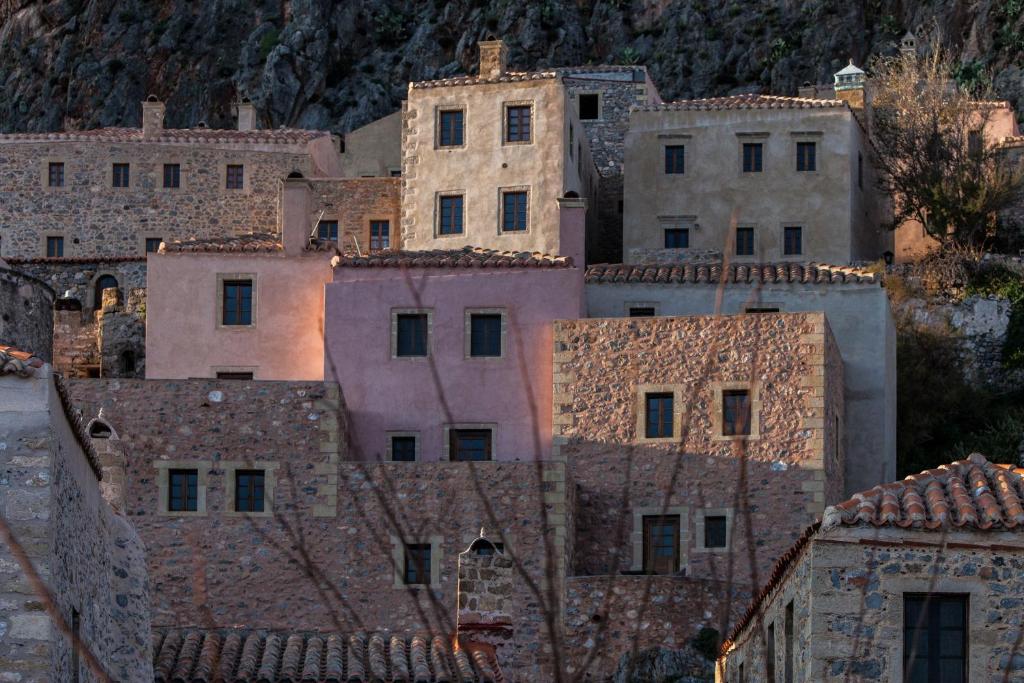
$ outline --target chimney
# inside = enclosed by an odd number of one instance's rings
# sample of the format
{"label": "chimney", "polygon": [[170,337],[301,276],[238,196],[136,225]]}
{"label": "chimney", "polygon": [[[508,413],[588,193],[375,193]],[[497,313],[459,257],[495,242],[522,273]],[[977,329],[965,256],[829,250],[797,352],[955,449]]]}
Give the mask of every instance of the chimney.
{"label": "chimney", "polygon": [[864,71],[854,65],[851,58],[849,64],[834,75],[834,86],[837,99],[846,101],[852,108],[863,109],[865,105],[865,93],[866,75]]}
{"label": "chimney", "polygon": [[576,266],[582,268],[585,264],[586,215],[587,209],[587,200],[578,196],[576,192],[569,191],[564,197],[557,199],[559,210],[559,242],[558,255],[571,257]]}
{"label": "chimney", "polygon": [[149,95],[146,100],[142,104],[142,126],[144,139],[150,139],[159,137],[162,133],[165,114],[165,104],[157,99],[156,95]]}
{"label": "chimney", "polygon": [[512,643],[513,630],[511,616],[513,605],[513,563],[496,544],[487,539],[482,528],[480,536],[463,552],[458,555],[457,611],[457,630],[460,646],[472,651],[476,647],[493,651],[496,656],[502,647]]}
{"label": "chimney", "polygon": [[912,32],[908,30],[901,40],[900,45],[900,50],[901,54],[910,56],[912,57],[917,55],[917,44],[916,37]]}
{"label": "chimney", "polygon": [[101,493],[105,501],[118,513],[123,514],[125,506],[126,454],[122,446],[117,433],[105,418],[102,407],[97,416],[90,421],[85,430],[92,446],[98,457],[102,475],[100,486]]}
{"label": "chimney", "polygon": [[237,119],[237,129],[240,131],[246,131],[255,130],[257,127],[255,106],[246,98],[235,104],[235,108]]}
{"label": "chimney", "polygon": [[479,74],[481,78],[485,78],[492,79],[504,76],[507,70],[508,52],[507,45],[501,40],[487,40],[478,43],[480,52]]}
{"label": "chimney", "polygon": [[286,256],[294,256],[301,255],[308,245],[312,228],[310,224],[311,206],[311,189],[308,181],[302,178],[288,178],[283,181],[282,189],[280,215],[281,229],[281,237]]}

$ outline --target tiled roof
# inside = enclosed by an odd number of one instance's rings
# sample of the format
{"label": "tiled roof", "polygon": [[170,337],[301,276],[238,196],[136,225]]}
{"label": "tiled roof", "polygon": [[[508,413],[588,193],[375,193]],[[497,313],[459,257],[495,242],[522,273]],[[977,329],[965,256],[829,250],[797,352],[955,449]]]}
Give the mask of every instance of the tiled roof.
{"label": "tiled roof", "polygon": [[160,135],[144,139],[142,128],[121,128],[111,127],[80,131],[34,132],[0,134],[0,143],[79,141],[86,142],[108,142],[112,143],[129,142],[180,143],[207,144],[239,143],[244,144],[305,144],[320,137],[329,136],[329,132],[323,131],[292,129],[260,129],[244,131],[229,129],[192,128],[188,129],[163,129]]}
{"label": "tiled roof", "polygon": [[30,353],[11,346],[0,345],[0,375],[12,374],[21,377],[30,377],[34,375],[36,369],[41,367],[45,364],[43,360],[34,356]]}
{"label": "tiled roof", "polygon": [[283,247],[279,235],[268,233],[251,233],[242,235],[188,240],[161,243],[158,253],[226,252],[230,253],[253,252],[271,253],[283,251]]}
{"label": "tiled roof", "polygon": [[8,257],[5,259],[9,265],[43,264],[61,265],[64,264],[71,265],[78,264],[101,263],[128,262],[146,262],[146,256],[136,255],[110,256],[96,255],[94,256],[70,257]]}
{"label": "tiled roof", "polygon": [[410,83],[410,88],[417,89],[484,84],[546,80],[557,78],[560,74],[556,71],[542,71],[540,72],[508,72],[504,75],[499,77],[461,76],[435,80],[414,82]]}
{"label": "tiled roof", "polygon": [[739,95],[678,101],[656,104],[638,105],[633,108],[640,111],[661,111],[674,110],[683,111],[698,110],[770,109],[849,108],[845,101],[837,99],[823,99],[757,94],[743,94]]}
{"label": "tiled roof", "polygon": [[458,267],[473,268],[513,268],[526,267],[537,268],[560,267],[571,267],[573,263],[570,257],[555,256],[538,252],[526,252],[504,251],[467,246],[460,249],[411,251],[397,250],[386,250],[375,252],[362,256],[347,254],[336,257],[332,263],[338,267],[397,267],[430,268]]}
{"label": "tiled roof", "polygon": [[290,633],[232,630],[157,629],[154,635],[154,677],[156,683],[211,683],[215,681],[274,683],[309,681],[332,683],[406,682],[411,683],[501,683],[505,680],[495,659],[485,648],[474,648],[471,644],[455,650],[449,638],[420,635],[407,636],[382,633],[344,635],[335,633],[296,632]]}
{"label": "tiled roof", "polygon": [[825,510],[822,526],[827,529],[842,526],[898,527],[925,530],[951,530],[963,528],[978,530],[1024,528],[1024,470],[1010,465],[992,463],[976,452],[966,459],[906,477],[903,481],[878,486],[868,491],[856,494],[848,500]]}
{"label": "tiled roof", "polygon": [[675,284],[702,283],[719,284],[723,279],[728,283],[766,283],[841,284],[872,284],[879,281],[877,275],[860,268],[819,264],[782,263],[774,264],[732,263],[724,270],[722,263],[706,264],[696,264],[682,263],[670,265],[666,264],[648,265],[601,264],[588,267],[584,282],[591,284],[670,283]]}

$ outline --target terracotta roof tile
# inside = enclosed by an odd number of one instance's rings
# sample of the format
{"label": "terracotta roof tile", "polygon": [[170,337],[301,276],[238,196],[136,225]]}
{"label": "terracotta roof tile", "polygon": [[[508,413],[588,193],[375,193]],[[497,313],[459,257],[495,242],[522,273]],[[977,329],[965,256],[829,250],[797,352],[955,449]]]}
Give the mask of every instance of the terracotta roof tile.
{"label": "terracotta roof tile", "polygon": [[703,111],[749,109],[848,109],[847,102],[837,99],[823,99],[757,94],[743,94],[731,96],[706,98],[634,106],[632,110],[641,111]]}
{"label": "terracotta roof tile", "polygon": [[336,267],[398,267],[431,268],[461,267],[470,268],[519,268],[523,267],[540,268],[556,267],[561,268],[574,266],[571,257],[555,256],[538,252],[525,252],[503,251],[468,246],[460,249],[411,251],[397,250],[386,250],[375,252],[362,256],[347,253],[336,257],[332,262]]}
{"label": "terracotta roof tile", "polygon": [[30,377],[34,375],[36,369],[44,366],[44,361],[28,352],[9,346],[0,345],[0,375],[12,374],[21,377]]}
{"label": "terracotta roof tile", "polygon": [[848,500],[826,509],[823,519],[825,529],[841,526],[887,526],[928,530],[949,530],[967,528],[979,530],[998,529],[1016,529],[1024,526],[1024,469],[989,462],[984,456],[974,453],[966,459],[906,477],[903,481],[883,485],[855,495]]}
{"label": "terracotta roof tile", "polygon": [[456,650],[449,639],[438,636],[389,634],[380,632],[344,635],[335,633],[299,632],[286,633],[240,630],[160,629],[154,631],[154,683],[211,683],[215,681],[258,681],[262,683],[281,683],[297,681],[320,681],[338,683],[368,683],[372,681],[408,681],[412,683],[436,683],[458,680],[468,683],[501,683],[505,680],[498,663],[489,649],[468,642]]}
{"label": "terracotta roof tile", "polygon": [[60,265],[68,265],[98,263],[141,262],[145,262],[147,257],[138,255],[105,256],[101,255],[93,256],[71,257],[6,257],[6,262],[11,265],[43,264]]}
{"label": "terracotta roof tile", "polygon": [[104,142],[116,143],[125,142],[215,144],[233,143],[240,144],[305,144],[318,138],[331,135],[326,131],[291,129],[260,129],[245,131],[226,129],[195,128],[187,129],[164,129],[159,136],[144,139],[142,128],[125,128],[109,127],[79,131],[35,132],[0,134],[0,143],[49,142],[65,141]]}
{"label": "terracotta roof tile", "polygon": [[718,284],[723,280],[728,283],[869,284],[880,282],[877,275],[860,268],[819,264],[784,263],[768,264],[732,263],[725,269],[721,263],[681,263],[644,265],[604,264],[589,266],[586,272],[585,283],[592,284],[670,283],[674,284],[705,283]]}
{"label": "terracotta roof tile", "polygon": [[268,233],[250,233],[242,235],[189,240],[160,243],[159,253],[228,252],[269,253],[284,251],[279,235]]}
{"label": "terracotta roof tile", "polygon": [[467,75],[435,80],[414,82],[410,83],[410,89],[419,89],[496,83],[519,82],[554,79],[560,75],[557,71],[528,72],[507,72],[503,76],[491,78]]}

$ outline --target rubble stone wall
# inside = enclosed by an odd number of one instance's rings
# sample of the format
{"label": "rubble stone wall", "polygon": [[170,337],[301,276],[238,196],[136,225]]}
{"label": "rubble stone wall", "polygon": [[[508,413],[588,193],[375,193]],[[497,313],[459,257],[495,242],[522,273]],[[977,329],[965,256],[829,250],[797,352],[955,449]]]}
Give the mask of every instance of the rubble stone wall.
{"label": "rubble stone wall", "polygon": [[53,321],[50,313],[54,300],[54,292],[42,281],[18,271],[7,269],[0,261],[0,345],[14,346],[20,349],[29,351],[46,360],[52,359]]}
{"label": "rubble stone wall", "polygon": [[340,248],[365,253],[371,249],[370,221],[389,221],[389,247],[395,249],[400,248],[400,202],[401,178],[384,177],[380,178],[316,179],[310,181],[313,198],[311,224],[317,220],[338,221]]}

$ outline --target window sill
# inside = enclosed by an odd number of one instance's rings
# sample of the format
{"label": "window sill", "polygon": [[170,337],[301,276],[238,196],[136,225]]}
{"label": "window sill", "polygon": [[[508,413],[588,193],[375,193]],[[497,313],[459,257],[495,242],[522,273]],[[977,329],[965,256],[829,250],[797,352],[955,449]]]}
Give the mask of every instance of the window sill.
{"label": "window sill", "polygon": [[162,509],[157,513],[162,516],[173,517],[206,517],[208,513],[204,510],[198,511],[171,511],[164,509]]}

